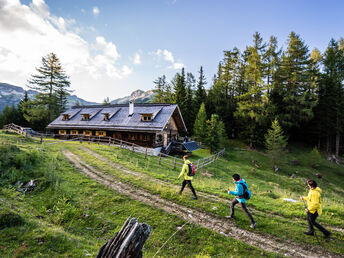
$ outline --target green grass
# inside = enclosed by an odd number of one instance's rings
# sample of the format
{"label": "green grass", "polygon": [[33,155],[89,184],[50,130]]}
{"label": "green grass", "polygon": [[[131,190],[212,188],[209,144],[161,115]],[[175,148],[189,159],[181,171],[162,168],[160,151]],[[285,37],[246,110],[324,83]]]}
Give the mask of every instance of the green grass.
{"label": "green grass", "polygon": [[[320,172],[325,177],[319,182],[324,191],[323,198],[324,213],[318,219],[321,224],[341,227],[343,223],[343,197],[342,182],[337,182],[342,179],[343,168],[323,160],[319,161],[320,165],[315,172],[308,161],[310,150],[295,147],[289,154],[285,155],[280,163],[280,171],[276,173],[271,171],[272,166],[267,155],[258,151],[238,150],[230,149],[222,159],[199,173],[194,180],[196,190],[215,194],[225,199],[229,198],[225,190],[229,185],[233,188],[231,176],[234,172],[241,174],[248,182],[254,195],[248,205],[255,208],[258,212],[253,213],[260,226],[255,230],[277,236],[282,239],[291,239],[295,241],[314,245],[318,245],[316,239],[304,236],[303,232],[307,227],[302,201],[295,204],[283,201],[284,196],[298,200],[299,195],[307,193],[303,179],[314,178],[315,173]],[[155,183],[145,181],[114,171],[104,162],[95,159],[87,153],[79,149],[80,144],[72,144],[67,147],[76,153],[91,165],[107,173],[112,174],[121,180],[143,188],[153,193],[187,206],[199,209],[222,216],[228,215],[229,209],[227,205],[222,202],[211,202],[207,200],[192,201],[189,194],[178,196],[175,189],[167,186],[161,186],[157,187]],[[178,186],[181,181],[176,179],[180,171],[171,169],[165,166],[159,166],[154,162],[145,159],[142,155],[133,153],[129,151],[107,146],[92,144],[86,144],[85,146],[101,154],[114,162],[120,163],[133,170],[142,172],[152,177],[161,179]],[[334,240],[326,245],[327,250],[344,254],[343,239],[343,234],[334,233]],[[236,221],[240,227],[248,228],[249,222],[246,216],[238,209]],[[195,159],[207,155],[206,151],[202,150],[193,156]],[[293,167],[289,161],[299,159],[300,165]],[[215,176],[210,178],[202,175],[205,170]],[[252,164],[252,160],[256,160],[259,165],[258,169]],[[298,176],[294,180],[289,176],[294,173]],[[211,209],[216,206],[216,210]]]}
{"label": "green grass", "polygon": [[[137,217],[140,222],[145,222],[151,226],[153,232],[144,246],[143,253],[145,257],[152,257],[162,245],[185,221],[179,218],[126,197],[108,189],[86,177],[73,168],[59,152],[61,145],[42,146],[37,142],[6,133],[0,131],[0,142],[2,149],[0,188],[0,257],[35,257],[39,256],[50,257],[62,256],[67,257],[82,257],[89,253],[94,257],[101,246],[119,230],[128,216]],[[158,256],[167,257],[198,257],[217,256],[221,257],[236,256],[274,256],[266,252],[192,224],[186,224],[184,228],[177,233],[160,252]],[[39,181],[38,185],[33,191],[24,193],[17,191],[16,183],[20,181],[25,183],[32,178]],[[103,147],[89,144],[97,148]],[[179,173],[174,171],[174,177]],[[136,161],[132,166],[136,167]]]}

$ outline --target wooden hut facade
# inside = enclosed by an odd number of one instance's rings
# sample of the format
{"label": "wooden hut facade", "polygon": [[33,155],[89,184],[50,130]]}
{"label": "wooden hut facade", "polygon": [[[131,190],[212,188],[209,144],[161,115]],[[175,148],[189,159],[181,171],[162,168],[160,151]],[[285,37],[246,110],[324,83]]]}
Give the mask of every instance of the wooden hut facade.
{"label": "wooden hut facade", "polygon": [[60,115],[60,116],[47,126],[48,129],[53,130],[56,135],[72,136],[81,134],[85,136],[97,136],[101,137],[108,136],[121,140],[134,143],[146,147],[166,147],[169,142],[177,138],[178,135],[184,135],[188,132],[184,122],[179,108],[177,104],[136,104],[132,103],[126,104],[79,106],[75,106]]}

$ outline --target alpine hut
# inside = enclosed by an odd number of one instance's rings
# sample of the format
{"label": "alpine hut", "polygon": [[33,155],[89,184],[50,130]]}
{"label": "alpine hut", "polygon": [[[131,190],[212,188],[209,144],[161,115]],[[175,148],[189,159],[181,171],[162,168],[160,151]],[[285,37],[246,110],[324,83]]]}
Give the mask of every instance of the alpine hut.
{"label": "alpine hut", "polygon": [[56,119],[47,126],[48,129],[53,131],[56,136],[68,137],[77,135],[107,137],[112,137],[121,140],[134,143],[141,146],[153,148],[158,147],[166,147],[172,140],[176,139],[178,135],[184,135],[188,132],[184,122],[179,108],[177,104],[135,104],[131,102],[127,104],[101,105],[79,106],[74,106],[64,112]]}

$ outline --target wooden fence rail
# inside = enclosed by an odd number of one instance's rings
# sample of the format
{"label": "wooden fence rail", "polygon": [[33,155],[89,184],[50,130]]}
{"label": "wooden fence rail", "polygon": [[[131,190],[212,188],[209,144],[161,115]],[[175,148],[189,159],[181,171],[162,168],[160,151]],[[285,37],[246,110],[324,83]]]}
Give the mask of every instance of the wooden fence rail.
{"label": "wooden fence rail", "polygon": [[[129,142],[107,136],[88,136],[80,134],[78,135],[69,135],[58,135],[59,139],[61,139],[55,142],[46,143],[49,145],[59,143],[67,141],[92,142],[110,145],[114,145],[131,151],[137,153],[144,154],[146,159],[148,155],[156,162],[160,165],[164,164],[174,169],[179,168],[185,163],[182,159],[162,153],[159,153],[156,157],[153,152],[153,149],[145,147],[140,146],[134,143]],[[4,126],[4,130],[10,131],[24,136],[31,139],[40,140],[43,144],[43,138],[53,138],[57,136],[57,135],[53,134],[48,134],[38,133],[19,126],[12,123]],[[214,162],[219,158],[223,156],[225,152],[225,148],[219,152],[207,157],[198,160],[193,162],[196,171]]]}

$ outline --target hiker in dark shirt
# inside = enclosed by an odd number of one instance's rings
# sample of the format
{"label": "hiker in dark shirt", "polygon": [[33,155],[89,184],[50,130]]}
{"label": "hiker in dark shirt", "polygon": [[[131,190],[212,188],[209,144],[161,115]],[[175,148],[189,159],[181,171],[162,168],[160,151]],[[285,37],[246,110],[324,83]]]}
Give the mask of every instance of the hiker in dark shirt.
{"label": "hiker in dark shirt", "polygon": [[233,183],[237,185],[236,186],[235,191],[230,191],[228,188],[228,194],[235,195],[235,197],[232,202],[231,205],[231,215],[225,218],[229,218],[233,219],[234,217],[234,206],[239,203],[241,204],[242,208],[247,215],[251,221],[251,225],[250,227],[254,229],[255,228],[257,224],[250,213],[247,209],[246,204],[246,199],[248,199],[251,197],[251,193],[248,189],[248,187],[245,181],[245,180],[240,178],[240,175],[236,174],[235,173],[232,177],[233,179]]}

